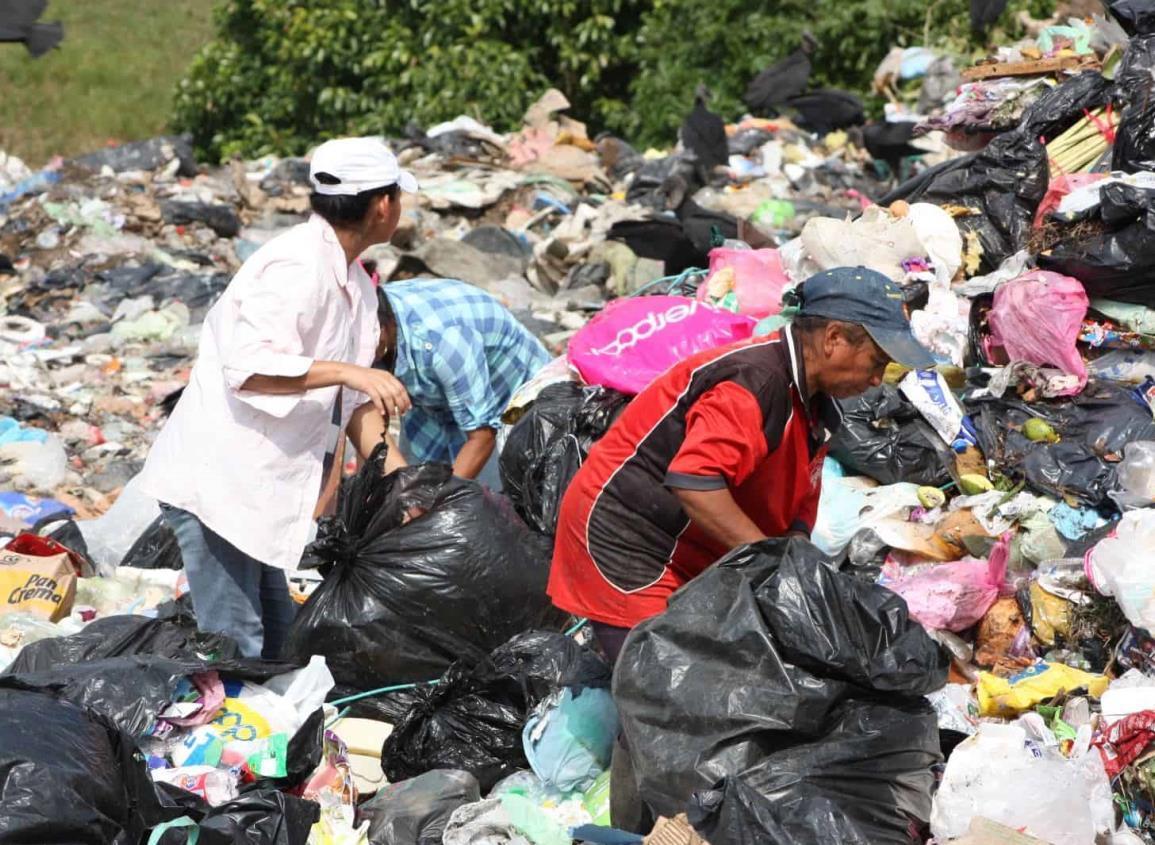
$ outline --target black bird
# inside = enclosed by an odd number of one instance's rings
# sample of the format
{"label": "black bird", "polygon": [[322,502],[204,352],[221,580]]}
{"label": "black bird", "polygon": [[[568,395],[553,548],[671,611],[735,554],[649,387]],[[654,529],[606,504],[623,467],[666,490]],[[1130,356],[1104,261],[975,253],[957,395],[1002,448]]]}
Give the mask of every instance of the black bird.
{"label": "black bird", "polygon": [[783,104],[797,111],[796,123],[803,128],[820,135],[833,131],[863,124],[866,120],[862,101],[851,93],[835,89],[818,89],[811,92],[792,97]]}
{"label": "black bird", "polygon": [[861,128],[862,143],[865,148],[875,160],[886,162],[893,176],[898,178],[902,160],[907,157],[923,155],[926,151],[910,144],[916,124],[912,122],[884,122],[871,123]]}
{"label": "black bird", "polygon": [[5,42],[23,43],[31,56],[37,58],[57,46],[63,38],[63,27],[59,22],[49,23],[37,23],[47,5],[47,0],[0,0],[0,43]]}
{"label": "black bird", "polygon": [[700,84],[697,88],[694,108],[684,122],[681,129],[681,137],[684,147],[693,153],[697,160],[700,175],[705,183],[715,167],[727,164],[729,159],[728,139],[725,130],[725,124],[721,117],[709,111],[706,104],[709,94],[705,86]]}
{"label": "black bird", "polygon": [[817,47],[817,42],[809,32],[803,32],[800,46],[779,62],[764,69],[749,83],[743,98],[751,113],[756,116],[775,116],[780,106],[789,98],[802,94],[807,88],[811,71],[811,56]]}

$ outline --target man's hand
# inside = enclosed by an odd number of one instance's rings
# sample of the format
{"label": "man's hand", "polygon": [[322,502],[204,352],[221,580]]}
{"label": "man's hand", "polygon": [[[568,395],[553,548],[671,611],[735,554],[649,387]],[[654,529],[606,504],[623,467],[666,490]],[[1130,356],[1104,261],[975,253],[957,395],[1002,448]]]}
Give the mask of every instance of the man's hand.
{"label": "man's hand", "polygon": [[382,416],[387,417],[393,414],[401,415],[410,409],[411,402],[404,387],[392,374],[376,369],[341,362],[315,361],[302,376],[272,376],[260,374],[251,375],[245,382],[242,389],[277,395],[300,393],[315,389],[342,385],[366,394]]}
{"label": "man's hand", "polygon": [[367,395],[374,406],[385,418],[395,414],[399,416],[410,410],[411,401],[404,387],[396,377],[382,370],[347,364],[342,373],[342,383],[351,389],[356,390]]}

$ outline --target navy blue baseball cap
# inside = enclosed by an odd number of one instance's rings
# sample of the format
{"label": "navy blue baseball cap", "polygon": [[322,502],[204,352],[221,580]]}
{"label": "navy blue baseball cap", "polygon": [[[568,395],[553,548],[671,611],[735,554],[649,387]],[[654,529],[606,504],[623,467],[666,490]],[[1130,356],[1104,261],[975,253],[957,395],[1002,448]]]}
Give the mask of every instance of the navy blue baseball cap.
{"label": "navy blue baseball cap", "polygon": [[936,363],[934,356],[914,337],[904,307],[904,297],[898,286],[883,274],[864,266],[834,268],[817,274],[806,280],[796,292],[801,301],[798,316],[814,316],[860,325],[866,330],[877,344],[893,361],[914,369],[931,369]]}

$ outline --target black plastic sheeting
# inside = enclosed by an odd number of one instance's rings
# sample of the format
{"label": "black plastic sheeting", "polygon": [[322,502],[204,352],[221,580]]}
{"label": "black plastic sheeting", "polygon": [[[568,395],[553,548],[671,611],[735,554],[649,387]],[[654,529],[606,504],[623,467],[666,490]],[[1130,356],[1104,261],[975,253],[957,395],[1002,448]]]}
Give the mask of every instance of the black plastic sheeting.
{"label": "black plastic sheeting", "polygon": [[725,777],[738,777],[773,804],[774,817],[790,836],[775,838],[771,828],[758,837],[710,840],[716,845],[732,841],[814,842],[813,830],[856,831],[862,842],[908,844],[910,827],[929,818],[933,777],[929,767],[941,760],[936,714],[922,696],[944,685],[949,661],[920,626],[908,618],[905,602],[889,590],[835,571],[832,563],[807,541],[794,537],[738,548],[677,593],[664,614],[640,624],[628,637],[614,675],[614,693],[641,797],[656,815],[680,813],[695,792],[712,789]]}
{"label": "black plastic sheeting", "polygon": [[1122,109],[1119,125],[1116,129],[1112,155],[1112,169],[1127,172],[1142,170],[1155,170],[1155,80],[1152,75],[1155,65],[1155,35],[1144,35],[1131,40],[1116,76]]}
{"label": "black plastic sheeting", "polygon": [[155,519],[136,540],[125,554],[120,565],[143,569],[169,569],[176,570],[183,569],[183,561],[176,535],[161,514]]}
{"label": "black plastic sheeting", "polygon": [[828,442],[830,456],[855,473],[869,476],[884,484],[908,482],[924,485],[940,486],[950,481],[950,451],[913,405],[892,386],[884,385],[841,403],[844,423]]}
{"label": "black plastic sheeting", "polygon": [[611,671],[603,658],[563,634],[533,631],[516,636],[480,662],[462,661],[454,665],[438,683],[422,691],[421,698],[395,727],[382,749],[382,768],[389,780],[395,783],[438,769],[456,769],[472,773],[486,793],[503,777],[529,767],[523,751],[522,731],[529,713],[553,692],[563,687],[609,687]]}
{"label": "black plastic sheeting", "polygon": [[630,400],[625,394],[605,387],[583,387],[571,381],[545,387],[523,416],[510,430],[500,461],[501,478],[505,493],[519,514],[532,529],[552,535],[555,531],[562,497],[587,455],[592,444],[602,437]]}
{"label": "black plastic sheeting", "polygon": [[1127,34],[1132,36],[1149,34],[1155,32],[1155,4],[1149,0],[1106,0],[1105,4],[1109,12],[1120,24]]}
{"label": "black plastic sheeting", "polygon": [[[1137,401],[1128,388],[1108,382],[1090,382],[1081,394],[1072,398],[1029,404],[1016,398],[995,399],[990,397],[967,402],[983,453],[1010,477],[1024,480],[1033,490],[1060,498],[1069,498],[1088,506],[1110,505],[1107,493],[1115,487],[1116,466],[1130,441],[1155,439],[1155,425],[1149,408]],[[1033,416],[1047,421],[1061,437],[1058,443],[1032,442],[1022,432],[1022,425]]]}
{"label": "black plastic sheeting", "polygon": [[480,787],[476,779],[466,771],[438,769],[402,782],[385,786],[359,808],[360,815],[370,819],[369,840],[373,845],[441,845],[445,828],[452,814],[458,807],[481,801]]}
{"label": "black plastic sheeting", "polygon": [[[285,650],[292,656],[324,655],[336,681],[362,689],[427,680],[441,674],[459,658],[476,662],[517,633],[534,628],[562,628],[567,617],[552,607],[546,594],[550,559],[549,539],[529,531],[506,500],[491,493],[476,482],[453,477],[450,466],[435,464],[407,467],[383,477],[384,447],[379,447],[357,475],[342,486],[337,516],[322,521],[312,553],[333,567],[296,617]],[[420,513],[408,522],[402,522],[415,507]]]}
{"label": "black plastic sheeting", "polygon": [[[163,785],[154,785],[133,740],[103,719],[73,704],[31,691],[0,688],[0,843],[51,845],[101,844],[134,845],[147,841],[149,829],[187,815],[199,829],[199,845],[304,845],[320,812],[317,804],[258,786],[229,803],[213,808],[194,794]],[[175,828],[160,834],[158,845],[178,845],[189,842],[190,828]]]}
{"label": "black plastic sheeting", "polygon": [[1111,100],[1111,85],[1098,73],[1085,73],[1071,78],[1042,96],[1025,111],[1018,128],[997,137],[982,151],[944,163],[912,178],[878,201],[880,205],[887,205],[899,199],[965,206],[979,213],[956,219],[963,236],[976,232],[982,245],[981,272],[992,272],[1008,257],[1026,247],[1032,228],[1035,212],[1047,189],[1049,173],[1045,147],[1038,141],[1040,137],[1050,140],[1084,117],[1084,111],[1101,107]]}
{"label": "black plastic sheeting", "polygon": [[138,616],[117,616],[94,621],[77,635],[43,640],[26,646],[0,678],[0,687],[36,691],[71,702],[103,717],[131,736],[140,736],[152,725],[158,714],[167,707],[182,678],[199,672],[214,671],[258,683],[298,668],[295,664],[236,658],[236,642],[217,634],[199,634],[189,616],[154,619]]}

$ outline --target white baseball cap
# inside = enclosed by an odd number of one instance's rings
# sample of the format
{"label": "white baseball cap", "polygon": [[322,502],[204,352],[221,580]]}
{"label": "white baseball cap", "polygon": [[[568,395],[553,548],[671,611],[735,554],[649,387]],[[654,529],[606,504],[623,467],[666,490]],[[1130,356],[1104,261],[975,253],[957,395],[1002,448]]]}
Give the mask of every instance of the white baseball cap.
{"label": "white baseball cap", "polygon": [[[400,168],[396,157],[379,137],[358,137],[334,139],[324,142],[313,152],[310,167],[310,180],[316,193],[331,196],[347,196],[395,184],[408,193],[418,192],[418,183],[413,174]],[[328,184],[317,180],[317,174],[326,174],[338,180],[336,184]]]}

